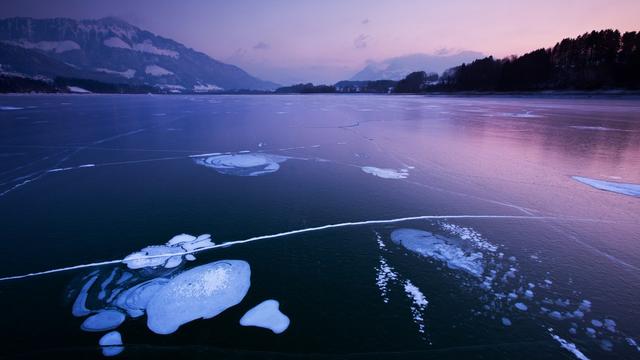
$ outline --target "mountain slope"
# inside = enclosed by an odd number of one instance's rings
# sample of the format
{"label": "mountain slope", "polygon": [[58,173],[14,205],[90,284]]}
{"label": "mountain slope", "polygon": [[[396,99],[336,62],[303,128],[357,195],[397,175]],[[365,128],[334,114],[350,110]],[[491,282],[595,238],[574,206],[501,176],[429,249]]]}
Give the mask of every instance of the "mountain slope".
{"label": "mountain slope", "polygon": [[363,69],[352,77],[350,80],[355,81],[380,80],[401,80],[410,73],[418,71],[432,72],[441,73],[447,69],[461,64],[470,62],[476,59],[484,57],[481,53],[470,51],[464,51],[452,54],[435,55],[427,54],[413,54],[391,58],[378,62],[371,62]]}
{"label": "mountain slope", "polygon": [[[277,88],[277,84],[255,78],[238,67],[220,62],[172,40],[161,37],[115,18],[107,18],[96,20],[77,20],[61,18],[51,19],[12,18],[0,20],[0,41],[4,46],[0,47],[3,70],[8,71],[17,71],[30,75],[77,77],[122,83],[145,84],[176,90],[193,91],[203,91],[219,89],[256,89],[261,90]],[[47,57],[57,62],[55,67],[45,69],[48,73],[44,74],[41,66],[31,67],[25,66],[25,62],[34,63],[29,59],[30,55],[39,59],[38,63],[44,62],[43,57]],[[22,48],[23,52],[12,61],[5,51],[19,52],[14,47]],[[67,65],[67,69],[58,65]]]}

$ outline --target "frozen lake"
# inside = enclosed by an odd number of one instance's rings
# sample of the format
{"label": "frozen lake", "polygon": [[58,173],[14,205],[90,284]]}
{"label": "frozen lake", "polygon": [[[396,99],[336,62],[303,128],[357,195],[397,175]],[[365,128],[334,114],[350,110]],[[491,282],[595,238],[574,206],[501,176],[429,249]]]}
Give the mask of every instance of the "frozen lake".
{"label": "frozen lake", "polygon": [[319,359],[376,357],[388,359],[436,358],[547,359],[565,358],[632,359],[640,356],[640,198],[640,100],[503,97],[345,96],[165,96],[31,95],[0,97],[0,246],[1,356],[35,358],[59,356],[117,356],[263,358],[265,354],[302,357],[311,352]]}

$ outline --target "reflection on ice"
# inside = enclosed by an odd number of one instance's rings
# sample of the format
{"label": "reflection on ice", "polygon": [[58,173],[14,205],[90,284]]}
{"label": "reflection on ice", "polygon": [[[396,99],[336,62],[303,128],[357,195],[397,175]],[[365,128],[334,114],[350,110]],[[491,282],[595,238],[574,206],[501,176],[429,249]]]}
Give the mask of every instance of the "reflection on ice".
{"label": "reflection on ice", "polygon": [[213,168],[218,172],[222,174],[240,176],[256,176],[268,174],[279,170],[280,164],[289,158],[277,155],[260,153],[242,153],[240,154],[233,154],[194,158],[195,162],[200,165]]}
{"label": "reflection on ice", "polygon": [[640,197],[640,184],[622,183],[599,180],[584,177],[576,176],[572,176],[573,179],[580,182],[591,186],[597,189],[602,190],[608,191],[631,196]]}
{"label": "reflection on ice", "polygon": [[290,319],[279,310],[279,302],[275,300],[266,300],[248,311],[240,320],[240,324],[243,326],[254,326],[269,329],[276,334],[279,334],[285,331],[288,327],[290,323]]}

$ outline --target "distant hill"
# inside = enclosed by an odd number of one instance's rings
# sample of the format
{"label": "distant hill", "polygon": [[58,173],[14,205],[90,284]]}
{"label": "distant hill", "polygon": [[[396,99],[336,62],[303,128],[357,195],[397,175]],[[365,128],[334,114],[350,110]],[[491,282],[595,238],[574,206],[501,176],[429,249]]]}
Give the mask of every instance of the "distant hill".
{"label": "distant hill", "polygon": [[410,73],[418,71],[434,72],[439,74],[452,67],[484,57],[482,53],[471,51],[456,52],[458,53],[440,55],[426,54],[413,54],[391,58],[378,62],[370,62],[367,66],[352,77],[351,81],[390,80],[401,80]]}
{"label": "distant hill", "polygon": [[77,20],[61,18],[50,19],[11,18],[0,20],[0,73],[18,75],[39,79],[78,78],[110,83],[129,84],[135,86],[149,86],[174,92],[204,92],[240,89],[269,90],[277,88],[277,84],[255,78],[236,66],[223,63],[172,40],[161,37],[116,18],[105,18],[97,20]]}

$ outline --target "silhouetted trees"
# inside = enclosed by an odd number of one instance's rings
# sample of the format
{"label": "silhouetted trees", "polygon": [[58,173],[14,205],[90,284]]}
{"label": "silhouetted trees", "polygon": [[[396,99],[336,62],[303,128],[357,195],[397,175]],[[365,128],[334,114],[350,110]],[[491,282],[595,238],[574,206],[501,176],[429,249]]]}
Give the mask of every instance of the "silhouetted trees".
{"label": "silhouetted trees", "polygon": [[398,82],[395,88],[395,92],[400,93],[414,93],[422,91],[430,84],[437,82],[438,78],[438,74],[434,73],[427,73],[423,71],[419,71],[411,73],[406,77]]}
{"label": "silhouetted trees", "polygon": [[332,93],[336,92],[335,86],[323,85],[318,85],[316,86],[311,83],[307,83],[305,84],[298,84],[290,86],[285,87],[281,87],[275,90],[275,93],[300,93],[304,94],[315,93]]}
{"label": "silhouetted trees", "polygon": [[616,30],[602,30],[583,34],[574,39],[565,39],[548,49],[539,49],[521,56],[515,56],[498,60],[491,57],[481,59],[447,70],[436,85],[425,86],[421,89],[415,85],[419,75],[411,74],[399,83],[396,92],[441,91],[521,91],[544,90],[588,90],[612,88],[640,89],[640,32],[627,32],[622,35]]}

